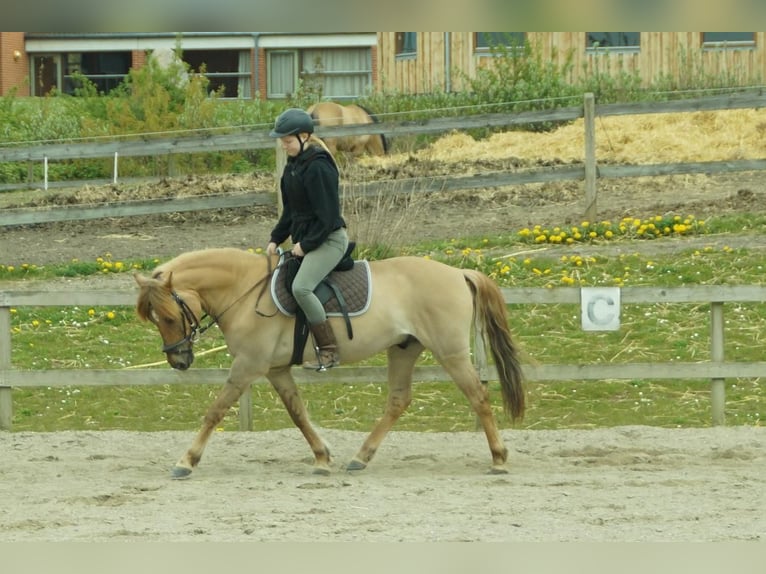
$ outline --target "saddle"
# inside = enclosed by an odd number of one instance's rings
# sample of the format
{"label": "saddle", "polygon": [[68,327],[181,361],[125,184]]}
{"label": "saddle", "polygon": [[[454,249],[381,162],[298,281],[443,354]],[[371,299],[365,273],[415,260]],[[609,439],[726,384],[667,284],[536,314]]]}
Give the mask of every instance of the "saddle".
{"label": "saddle", "polygon": [[[314,291],[322,304],[328,316],[340,316],[344,318],[348,337],[353,340],[353,331],[350,318],[365,313],[370,306],[371,286],[369,263],[365,260],[354,261],[351,255],[356,243],[350,242],[347,250],[340,262],[330,274],[322,280]],[[307,320],[292,294],[292,284],[303,259],[295,257],[289,252],[280,252],[280,261],[271,279],[271,294],[277,308],[282,313],[288,316],[295,316],[294,343],[291,364],[302,364],[303,350],[308,340],[310,332]]]}

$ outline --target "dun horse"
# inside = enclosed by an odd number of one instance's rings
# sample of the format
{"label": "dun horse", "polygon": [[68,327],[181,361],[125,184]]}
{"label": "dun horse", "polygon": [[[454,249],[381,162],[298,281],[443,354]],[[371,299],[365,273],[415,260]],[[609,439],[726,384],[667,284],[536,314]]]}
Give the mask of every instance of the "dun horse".
{"label": "dun horse", "polygon": [[[309,107],[307,111],[312,117],[317,125],[324,126],[342,126],[377,123],[378,119],[372,112],[357,104],[342,105],[337,103],[328,101],[315,104]],[[388,150],[386,138],[383,134],[364,134],[357,136],[349,136],[334,138],[323,138],[323,140],[333,154],[338,151],[350,153],[355,155],[366,153],[373,155],[385,155]]]}
{"label": "dun horse", "polygon": [[[431,260],[412,257],[398,257],[367,263],[371,294],[366,310],[351,318],[353,330],[349,339],[344,318],[333,316],[340,360],[345,364],[357,362],[385,350],[388,358],[388,396],[384,412],[346,469],[363,470],[371,460],[388,432],[410,403],[414,364],[423,351],[428,348],[465,396],[478,417],[488,441],[492,462],[490,472],[506,473],[507,450],[497,428],[485,384],[481,383],[471,359],[471,331],[476,327],[488,341],[498,374],[505,411],[514,421],[524,416],[525,398],[518,352],[509,331],[506,305],[501,292],[492,280],[476,270],[462,270]],[[187,370],[194,360],[193,343],[200,332],[217,323],[225,339],[232,361],[228,377],[219,394],[206,411],[202,426],[190,447],[173,468],[174,478],[186,478],[198,464],[212,432],[256,377],[265,376],[281,398],[291,418],[309,444],[315,458],[314,473],[330,473],[330,450],[312,425],[291,373],[295,318],[280,311],[269,287],[278,259],[231,248],[187,252],[157,267],[150,277],[135,273],[139,289],[136,314],[158,327],[168,363],[175,369]],[[314,351],[309,343],[303,354],[307,360]]]}

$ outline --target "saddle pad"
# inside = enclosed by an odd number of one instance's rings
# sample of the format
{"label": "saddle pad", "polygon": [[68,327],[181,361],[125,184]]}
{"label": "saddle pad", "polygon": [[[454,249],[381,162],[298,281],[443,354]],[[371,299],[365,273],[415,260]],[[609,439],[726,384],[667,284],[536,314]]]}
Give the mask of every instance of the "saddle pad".
{"label": "saddle pad", "polygon": [[[369,264],[367,260],[359,260],[354,262],[353,268],[346,271],[334,271],[327,277],[341,292],[346,302],[348,315],[354,316],[363,314],[369,308],[371,297],[371,278]],[[272,276],[271,283],[271,295],[279,311],[288,316],[293,316],[297,310],[297,303],[291,292],[287,291],[282,273],[283,268],[279,267]],[[342,316],[341,308],[336,298],[332,296],[324,305],[326,312],[328,316]]]}

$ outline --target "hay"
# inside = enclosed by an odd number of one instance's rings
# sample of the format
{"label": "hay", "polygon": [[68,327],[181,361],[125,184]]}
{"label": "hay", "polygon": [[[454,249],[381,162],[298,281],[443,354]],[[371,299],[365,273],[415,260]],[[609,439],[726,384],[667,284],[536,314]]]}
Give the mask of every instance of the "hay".
{"label": "hay", "polygon": [[[684,162],[723,161],[766,157],[766,110],[741,109],[703,112],[654,114],[599,117],[596,121],[597,160],[602,163],[619,163],[638,164]],[[388,166],[404,162],[403,156],[423,161],[453,163],[469,161],[500,161],[519,158],[531,163],[555,160],[565,163],[584,162],[584,121],[579,119],[553,131],[545,133],[522,131],[511,131],[494,134],[487,139],[476,140],[465,132],[448,134],[424,149],[413,153],[393,154],[386,158],[364,158],[368,165]]]}

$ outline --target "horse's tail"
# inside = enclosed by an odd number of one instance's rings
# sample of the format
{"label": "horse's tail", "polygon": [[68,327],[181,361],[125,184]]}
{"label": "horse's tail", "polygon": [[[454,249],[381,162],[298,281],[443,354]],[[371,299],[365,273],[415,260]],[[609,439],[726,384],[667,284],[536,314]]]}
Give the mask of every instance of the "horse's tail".
{"label": "horse's tail", "polygon": [[519,351],[513,341],[508,324],[508,316],[506,304],[501,290],[489,277],[477,271],[464,271],[465,278],[473,290],[475,314],[484,336],[488,339],[500,383],[505,412],[515,421],[523,419],[525,408],[524,378],[519,356]]}
{"label": "horse's tail", "polygon": [[[379,119],[376,114],[366,107],[359,104],[355,104],[368,115],[373,123],[379,123]],[[386,155],[388,152],[388,143],[385,135],[381,133],[382,134],[378,134],[382,147],[383,155]]]}

